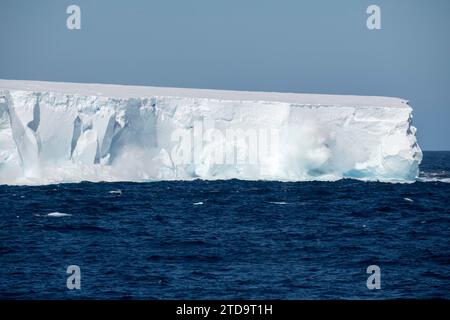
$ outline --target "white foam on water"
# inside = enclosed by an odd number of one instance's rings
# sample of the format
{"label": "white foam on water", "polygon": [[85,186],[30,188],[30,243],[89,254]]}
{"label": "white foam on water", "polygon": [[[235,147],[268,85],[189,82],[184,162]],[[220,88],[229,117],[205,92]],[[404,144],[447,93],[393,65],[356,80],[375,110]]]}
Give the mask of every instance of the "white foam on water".
{"label": "white foam on water", "polygon": [[417,181],[422,182],[435,182],[450,183],[450,178],[444,178],[426,177],[421,177],[417,179]]}
{"label": "white foam on water", "polygon": [[67,217],[72,215],[70,214],[58,212],[52,212],[50,213],[49,213],[45,216],[50,217]]}

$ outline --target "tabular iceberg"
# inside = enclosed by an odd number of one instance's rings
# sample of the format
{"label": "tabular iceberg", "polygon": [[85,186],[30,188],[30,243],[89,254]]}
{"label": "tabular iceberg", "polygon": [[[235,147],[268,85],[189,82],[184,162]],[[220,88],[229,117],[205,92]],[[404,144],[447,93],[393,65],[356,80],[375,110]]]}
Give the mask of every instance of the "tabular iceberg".
{"label": "tabular iceberg", "polygon": [[415,181],[422,155],[416,140],[416,130],[412,125],[412,109],[405,100],[396,98],[231,91],[66,83],[6,80],[0,80],[0,184],[37,184],[88,181],[133,181],[211,179],[283,180],[289,181],[334,180],[345,178],[387,181]]}

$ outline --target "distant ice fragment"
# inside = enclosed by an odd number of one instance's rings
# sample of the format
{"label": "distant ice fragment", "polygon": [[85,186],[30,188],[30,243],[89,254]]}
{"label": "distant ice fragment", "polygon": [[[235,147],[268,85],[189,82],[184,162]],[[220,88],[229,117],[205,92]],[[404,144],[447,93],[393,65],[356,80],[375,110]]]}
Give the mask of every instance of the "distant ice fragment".
{"label": "distant ice fragment", "polygon": [[50,217],[64,217],[71,216],[71,214],[64,213],[58,212],[50,212],[52,213],[48,213],[47,216]]}

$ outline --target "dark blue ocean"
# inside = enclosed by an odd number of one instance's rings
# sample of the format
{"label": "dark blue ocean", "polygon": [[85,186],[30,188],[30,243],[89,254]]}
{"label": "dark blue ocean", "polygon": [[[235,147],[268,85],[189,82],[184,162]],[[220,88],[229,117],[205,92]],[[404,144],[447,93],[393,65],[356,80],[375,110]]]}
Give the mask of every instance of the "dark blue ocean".
{"label": "dark blue ocean", "polygon": [[[425,152],[421,170],[421,181],[410,184],[396,184],[354,181],[284,183],[280,182],[216,181],[130,183],[87,183],[38,186],[0,186],[0,298],[7,299],[239,299],[343,299],[450,298],[450,152]],[[368,265],[378,265],[381,271],[381,289],[369,290],[366,285]],[[66,286],[68,265],[78,265],[81,271],[80,290],[69,290]]]}

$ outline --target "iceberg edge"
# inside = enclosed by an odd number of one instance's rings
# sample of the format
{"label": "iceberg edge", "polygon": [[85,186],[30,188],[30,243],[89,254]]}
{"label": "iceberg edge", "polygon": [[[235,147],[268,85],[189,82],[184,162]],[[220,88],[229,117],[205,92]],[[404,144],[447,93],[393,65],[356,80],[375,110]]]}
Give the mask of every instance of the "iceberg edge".
{"label": "iceberg edge", "polygon": [[166,88],[0,80],[0,184],[40,184],[91,181],[153,181],[157,180],[226,179],[296,181],[334,181],[345,177],[368,181],[409,182],[417,179],[422,153],[416,139],[416,130],[412,124],[412,110],[407,101],[398,98],[228,91],[214,90]]}

